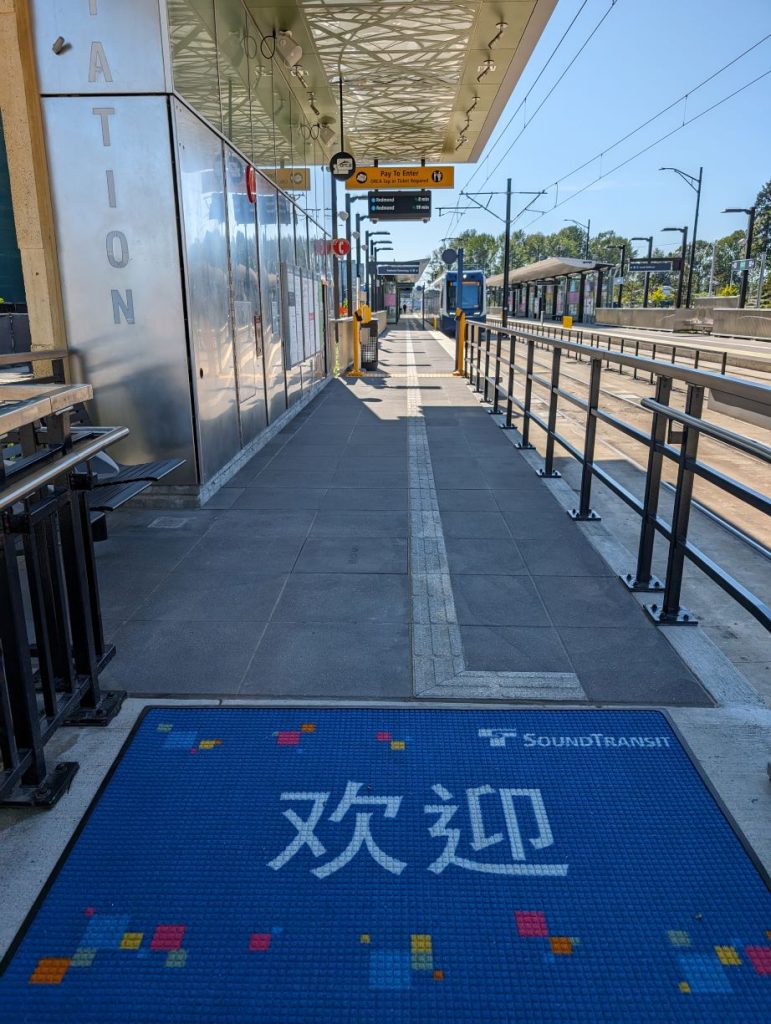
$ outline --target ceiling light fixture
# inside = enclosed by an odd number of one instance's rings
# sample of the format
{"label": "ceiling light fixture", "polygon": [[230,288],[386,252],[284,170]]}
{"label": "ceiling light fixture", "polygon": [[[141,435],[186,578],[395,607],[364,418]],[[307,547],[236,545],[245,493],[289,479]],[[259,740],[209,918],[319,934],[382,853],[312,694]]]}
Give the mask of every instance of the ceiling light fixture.
{"label": "ceiling light fixture", "polygon": [[320,111],[316,104],[315,94],[311,90],[308,94],[309,105],[311,110],[317,117],[320,116]]}
{"label": "ceiling light fixture", "polygon": [[500,39],[508,25],[505,21],[501,21],[496,24],[497,34],[493,38],[488,44],[488,49],[492,50],[494,46]]}
{"label": "ceiling light fixture", "polygon": [[478,66],[477,82],[479,82],[488,74],[496,70],[496,64],[492,59],[488,58],[482,64]]}
{"label": "ceiling light fixture", "polygon": [[283,61],[291,68],[299,64],[303,54],[303,51],[299,44],[295,41],[290,31],[281,31],[277,33],[275,47],[276,51]]}

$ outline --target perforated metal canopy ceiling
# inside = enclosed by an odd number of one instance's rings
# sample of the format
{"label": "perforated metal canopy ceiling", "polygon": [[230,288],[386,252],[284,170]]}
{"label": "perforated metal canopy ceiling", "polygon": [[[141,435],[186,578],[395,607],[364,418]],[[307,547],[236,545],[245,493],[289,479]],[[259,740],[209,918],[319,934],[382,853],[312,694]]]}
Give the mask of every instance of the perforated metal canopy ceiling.
{"label": "perforated metal canopy ceiling", "polygon": [[371,160],[415,162],[423,157],[429,161],[470,162],[478,159],[555,6],[556,0],[303,0],[273,3],[261,0],[245,0],[263,32],[290,31],[303,52],[300,96],[312,93],[318,116],[305,104],[307,117],[329,121],[337,132],[339,123],[338,80],[343,77],[346,144],[361,164]]}

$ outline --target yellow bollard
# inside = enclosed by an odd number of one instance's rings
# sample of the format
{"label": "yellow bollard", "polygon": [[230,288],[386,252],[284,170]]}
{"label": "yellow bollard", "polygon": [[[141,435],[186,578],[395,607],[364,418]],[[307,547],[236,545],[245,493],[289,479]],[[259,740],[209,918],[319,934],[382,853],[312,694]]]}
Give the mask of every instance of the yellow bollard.
{"label": "yellow bollard", "polygon": [[572,328],[573,324],[573,317],[568,315],[564,315],[562,319],[562,323],[563,327],[568,329]]}
{"label": "yellow bollard", "polygon": [[463,376],[464,346],[465,342],[466,320],[465,314],[459,307],[456,311],[456,366],[453,375],[458,376]]}

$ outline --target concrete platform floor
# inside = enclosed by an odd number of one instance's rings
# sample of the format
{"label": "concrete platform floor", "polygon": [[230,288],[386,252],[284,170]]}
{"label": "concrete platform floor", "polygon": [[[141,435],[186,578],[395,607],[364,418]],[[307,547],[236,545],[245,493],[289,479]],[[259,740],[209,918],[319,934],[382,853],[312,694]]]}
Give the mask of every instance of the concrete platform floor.
{"label": "concrete platform floor", "polygon": [[452,360],[434,334],[409,321],[382,338],[380,375],[335,380],[202,510],[169,513],[144,510],[119,512],[110,517],[110,540],[97,546],[106,628],[120,652],[105,675],[105,684],[144,695],[389,698],[437,696],[708,706],[711,697],[598,552],[461,380],[452,376]]}

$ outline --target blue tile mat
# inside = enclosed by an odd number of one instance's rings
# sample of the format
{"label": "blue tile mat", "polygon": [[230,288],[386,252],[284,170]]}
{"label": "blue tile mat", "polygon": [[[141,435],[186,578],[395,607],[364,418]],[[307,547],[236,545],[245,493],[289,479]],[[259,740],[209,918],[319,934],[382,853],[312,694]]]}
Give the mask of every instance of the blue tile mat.
{"label": "blue tile mat", "polygon": [[633,1021],[768,1022],[771,1018],[771,897],[767,887],[662,714],[651,711],[184,708],[152,708],[144,717],[39,903],[0,977],[1,1024],[213,1024],[379,1022],[466,1024],[551,1021],[566,1024]]}

